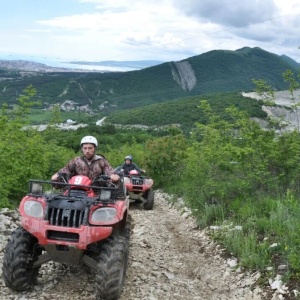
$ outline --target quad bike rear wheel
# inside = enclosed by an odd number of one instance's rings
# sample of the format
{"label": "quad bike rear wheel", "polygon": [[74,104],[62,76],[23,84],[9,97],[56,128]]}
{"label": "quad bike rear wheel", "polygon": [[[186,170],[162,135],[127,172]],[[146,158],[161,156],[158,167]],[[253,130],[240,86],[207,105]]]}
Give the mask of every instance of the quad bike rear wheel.
{"label": "quad bike rear wheel", "polygon": [[151,189],[147,191],[146,200],[147,200],[143,205],[145,210],[152,210],[154,205],[154,192],[152,188]]}
{"label": "quad bike rear wheel", "polygon": [[129,252],[129,243],[124,236],[118,235],[113,235],[104,242],[101,247],[101,252],[99,258],[98,268],[96,276],[96,299],[99,300],[103,299],[108,300],[114,300],[119,299],[121,293],[124,285],[125,277],[127,269]]}
{"label": "quad bike rear wheel", "polygon": [[22,291],[30,290],[36,282],[40,267],[33,268],[32,265],[38,258],[42,251],[37,245],[38,240],[23,228],[18,228],[12,233],[11,237],[6,246],[3,260],[3,264],[2,268],[4,283],[5,281],[6,286],[15,291],[21,292]]}

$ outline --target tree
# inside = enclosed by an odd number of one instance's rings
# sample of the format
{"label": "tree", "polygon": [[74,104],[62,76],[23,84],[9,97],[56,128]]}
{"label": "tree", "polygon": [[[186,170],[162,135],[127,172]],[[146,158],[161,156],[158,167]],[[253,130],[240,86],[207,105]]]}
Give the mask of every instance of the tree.
{"label": "tree", "polygon": [[145,161],[147,168],[150,169],[153,174],[155,174],[155,185],[158,187],[168,186],[172,185],[180,179],[183,171],[185,167],[184,164],[184,159],[186,155],[187,141],[183,134],[179,133],[174,135],[153,139],[147,142],[146,146],[146,150]]}
{"label": "tree", "polygon": [[36,91],[30,86],[25,89],[23,94],[18,98],[19,104],[15,109],[15,115],[7,110],[7,105],[3,105],[0,115],[0,147],[1,151],[0,162],[1,167],[0,178],[0,207],[8,207],[16,205],[27,191],[29,178],[39,178],[37,179],[49,178],[50,174],[55,172],[58,165],[62,166],[70,155],[71,151],[65,148],[57,146],[50,142],[46,142],[38,131],[28,126],[27,119],[30,108],[37,104],[30,99],[35,95]]}

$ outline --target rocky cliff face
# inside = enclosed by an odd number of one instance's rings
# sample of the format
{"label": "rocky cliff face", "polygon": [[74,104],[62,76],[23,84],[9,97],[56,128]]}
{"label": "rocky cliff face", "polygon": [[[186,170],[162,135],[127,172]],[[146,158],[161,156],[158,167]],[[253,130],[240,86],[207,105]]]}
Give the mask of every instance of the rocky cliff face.
{"label": "rocky cliff face", "polygon": [[186,91],[191,91],[196,84],[197,81],[194,70],[188,61],[183,61],[179,62],[174,63],[175,67],[175,69],[172,65],[171,68],[172,74],[175,81]]}
{"label": "rocky cliff face", "polygon": [[[263,110],[267,113],[269,118],[277,121],[279,128],[289,131],[296,130],[300,131],[300,90],[296,90],[292,96],[289,91],[282,91],[274,92],[275,104],[278,106],[262,106]],[[265,98],[259,95],[255,92],[250,93],[242,93],[242,95],[246,97],[250,97],[258,100],[262,100]],[[256,120],[264,127],[268,124],[260,120]]]}

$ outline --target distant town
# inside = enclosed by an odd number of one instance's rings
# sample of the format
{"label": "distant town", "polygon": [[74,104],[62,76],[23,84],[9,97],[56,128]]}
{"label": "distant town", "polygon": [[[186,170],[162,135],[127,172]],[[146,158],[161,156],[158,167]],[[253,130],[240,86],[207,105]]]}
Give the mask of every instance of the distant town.
{"label": "distant town", "polygon": [[99,73],[107,72],[111,72],[106,70],[88,69],[80,69],[79,67],[75,68],[69,67],[71,68],[65,68],[48,66],[48,65],[31,61],[23,60],[0,60],[0,68],[10,70],[15,70],[31,72],[101,72]]}
{"label": "distant town", "polygon": [[0,68],[10,70],[17,70],[31,72],[96,72],[100,73],[115,72],[123,72],[142,69],[164,63],[161,61],[150,60],[132,61],[101,61],[97,62],[81,61],[64,61],[49,59],[45,57],[43,58],[29,58],[25,57],[19,58],[12,56],[6,56],[0,55]]}

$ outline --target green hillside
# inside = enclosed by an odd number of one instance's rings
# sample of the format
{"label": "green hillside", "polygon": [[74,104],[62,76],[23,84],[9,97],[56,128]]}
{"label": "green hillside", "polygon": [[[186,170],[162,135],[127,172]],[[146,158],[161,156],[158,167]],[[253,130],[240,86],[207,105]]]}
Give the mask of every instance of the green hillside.
{"label": "green hillside", "polygon": [[258,48],[252,48],[246,47],[235,51],[224,51],[216,50],[205,53],[200,56],[191,57],[188,60],[193,67],[197,80],[197,84],[191,93],[197,94],[202,93],[223,92],[247,90],[253,90],[254,87],[251,81],[253,78],[258,79],[263,79],[271,84],[273,88],[279,90],[286,89],[286,85],[283,81],[281,74],[288,69],[291,69],[297,73],[297,68],[286,60],[281,57]]}
{"label": "green hillside", "polygon": [[129,125],[140,124],[151,126],[161,126],[175,124],[180,124],[184,131],[189,131],[194,126],[195,122],[206,123],[207,120],[202,111],[198,107],[201,100],[207,100],[210,105],[215,112],[222,115],[226,107],[233,106],[248,113],[250,117],[265,118],[267,115],[261,108],[262,103],[250,98],[243,97],[240,93],[226,93],[224,94],[216,94],[197,96],[193,96],[175,100],[167,101],[160,103],[132,109],[126,109],[112,113],[106,118],[106,122],[117,124]]}
{"label": "green hillside", "polygon": [[264,79],[275,89],[280,90],[288,88],[282,77],[282,73],[288,69],[298,73],[297,63],[290,59],[273,54],[258,48],[250,48],[246,47],[235,51],[215,50],[177,62],[170,62],[136,71],[124,72],[100,73],[45,73],[10,71],[0,70],[0,103],[6,103],[13,104],[24,88],[31,84],[37,91],[36,99],[42,103],[42,108],[48,108],[50,104],[58,103],[60,104],[67,100],[75,102],[78,107],[87,105],[96,112],[106,113],[131,108],[135,108],[190,96],[228,92],[251,91],[254,87],[251,79]]}

